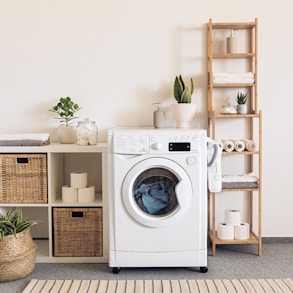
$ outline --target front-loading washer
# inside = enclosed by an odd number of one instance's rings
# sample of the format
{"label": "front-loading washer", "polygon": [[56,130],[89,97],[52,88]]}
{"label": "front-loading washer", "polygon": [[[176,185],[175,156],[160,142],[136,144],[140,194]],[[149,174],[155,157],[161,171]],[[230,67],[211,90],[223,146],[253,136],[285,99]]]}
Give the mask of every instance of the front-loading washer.
{"label": "front-loading washer", "polygon": [[202,272],[207,272],[207,141],[206,130],[200,129],[186,129],[116,128],[108,131],[108,179],[109,201],[109,265],[114,273],[118,273],[121,267],[199,267]]}

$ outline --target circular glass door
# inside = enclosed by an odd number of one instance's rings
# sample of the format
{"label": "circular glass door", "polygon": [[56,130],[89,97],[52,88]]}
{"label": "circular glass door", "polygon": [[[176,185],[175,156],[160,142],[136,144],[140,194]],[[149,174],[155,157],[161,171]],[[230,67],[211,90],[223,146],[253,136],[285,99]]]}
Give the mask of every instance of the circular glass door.
{"label": "circular glass door", "polygon": [[190,180],[184,169],[174,162],[168,159],[156,158],[152,158],[141,161],[128,172],[123,183],[122,191],[123,201],[128,212],[137,222],[150,227],[159,227],[167,225],[180,219],[189,207],[192,195],[192,188]]}

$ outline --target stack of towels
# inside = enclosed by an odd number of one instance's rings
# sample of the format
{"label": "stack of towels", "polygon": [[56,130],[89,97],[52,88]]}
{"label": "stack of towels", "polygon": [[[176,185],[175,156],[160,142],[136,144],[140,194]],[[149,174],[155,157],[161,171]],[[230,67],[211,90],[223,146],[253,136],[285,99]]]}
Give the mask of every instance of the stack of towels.
{"label": "stack of towels", "polygon": [[0,135],[0,146],[39,146],[46,145],[50,144],[50,137],[49,133],[21,133],[19,134],[4,134]]}
{"label": "stack of towels", "polygon": [[253,72],[235,73],[230,73],[221,72],[217,73],[213,73],[213,83],[240,83],[253,84],[254,82],[254,76]]}
{"label": "stack of towels", "polygon": [[257,188],[258,186],[258,177],[256,176],[252,173],[246,173],[248,174],[238,175],[223,175],[222,178],[222,188]]}

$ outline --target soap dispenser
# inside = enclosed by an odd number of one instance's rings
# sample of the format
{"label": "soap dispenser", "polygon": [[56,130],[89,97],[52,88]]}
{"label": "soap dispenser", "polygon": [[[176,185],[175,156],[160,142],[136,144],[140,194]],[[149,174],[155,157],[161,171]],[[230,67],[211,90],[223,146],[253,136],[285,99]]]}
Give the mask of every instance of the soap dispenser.
{"label": "soap dispenser", "polygon": [[153,120],[154,128],[163,128],[165,123],[165,114],[160,105],[160,103],[153,103],[158,105],[158,108],[155,112],[154,110],[153,116]]}

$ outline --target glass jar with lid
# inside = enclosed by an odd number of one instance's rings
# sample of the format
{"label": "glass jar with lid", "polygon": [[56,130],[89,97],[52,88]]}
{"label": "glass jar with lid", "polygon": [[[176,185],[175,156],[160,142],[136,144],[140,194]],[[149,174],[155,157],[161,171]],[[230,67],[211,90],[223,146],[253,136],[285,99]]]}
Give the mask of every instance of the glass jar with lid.
{"label": "glass jar with lid", "polygon": [[83,121],[79,121],[78,124],[76,131],[76,134],[77,138],[76,143],[79,145],[96,145],[97,143],[97,139],[98,133],[97,126],[96,126],[94,121],[90,121],[89,118],[85,118]]}

